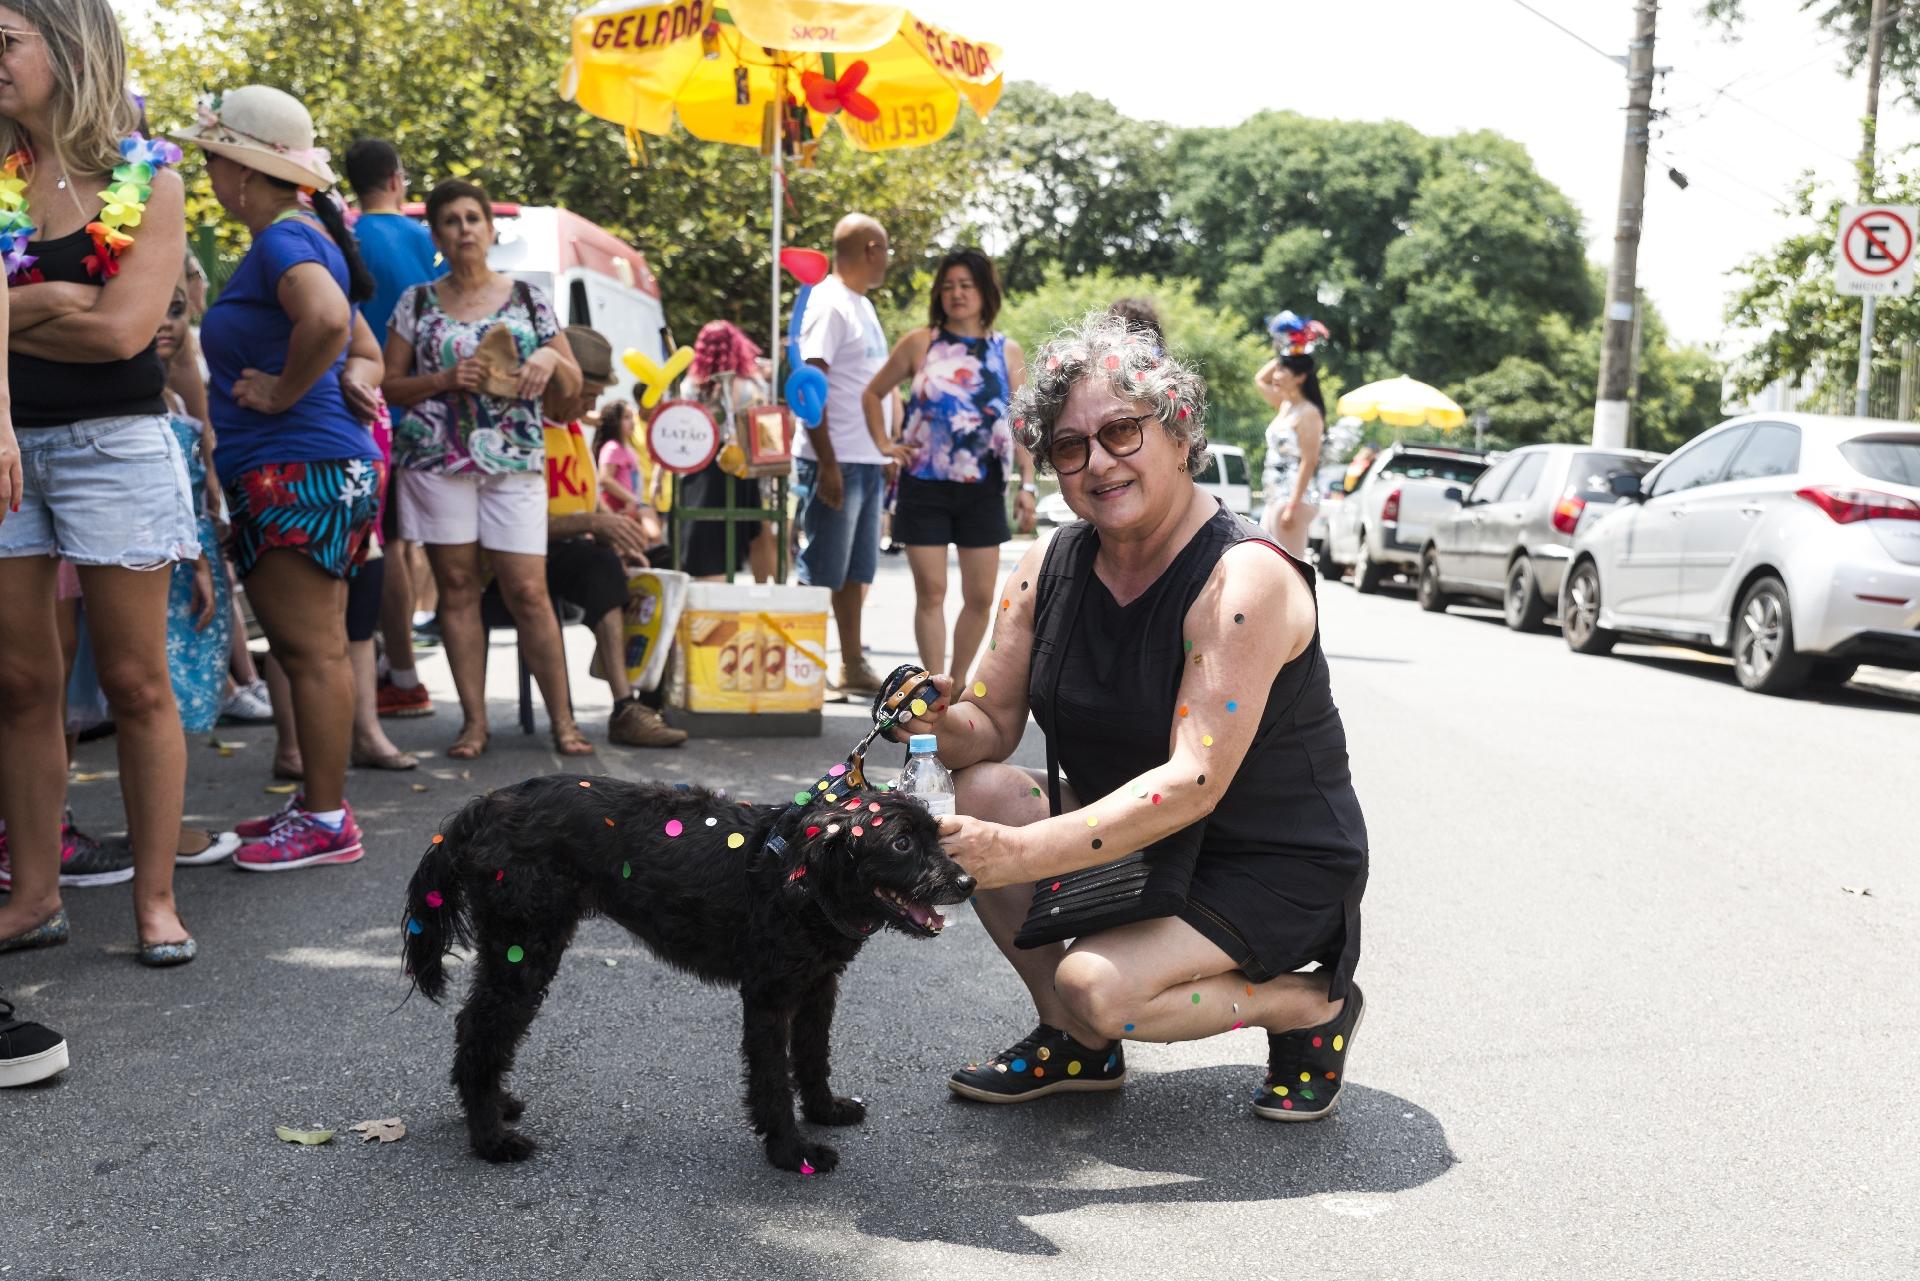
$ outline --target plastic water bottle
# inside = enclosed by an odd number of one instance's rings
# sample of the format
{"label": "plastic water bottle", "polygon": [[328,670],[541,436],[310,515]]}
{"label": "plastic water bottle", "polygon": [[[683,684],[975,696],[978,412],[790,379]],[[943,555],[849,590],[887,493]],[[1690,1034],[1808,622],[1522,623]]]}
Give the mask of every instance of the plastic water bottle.
{"label": "plastic water bottle", "polygon": [[897,785],[897,791],[921,802],[932,816],[936,817],[955,814],[955,795],[951,774],[937,757],[937,740],[934,735],[912,735],[910,742],[910,757]]}

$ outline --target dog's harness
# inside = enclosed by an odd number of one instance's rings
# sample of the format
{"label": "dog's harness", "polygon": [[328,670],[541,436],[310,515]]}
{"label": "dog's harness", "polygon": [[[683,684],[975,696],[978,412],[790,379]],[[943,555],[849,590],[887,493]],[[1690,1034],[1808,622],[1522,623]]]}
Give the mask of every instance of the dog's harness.
{"label": "dog's harness", "polygon": [[[876,789],[867,778],[864,769],[866,753],[876,738],[889,734],[900,722],[923,714],[941,698],[929,672],[912,665],[903,665],[890,674],[873,704],[874,725],[842,762],[825,773],[811,788],[799,792],[770,827],[761,848],[765,855],[778,860],[802,829],[807,808],[817,802],[837,803]],[[790,876],[814,902],[831,926],[850,940],[863,940],[871,934],[872,927],[853,927],[805,882],[807,867],[803,862]],[[891,782],[876,790],[892,791]]]}

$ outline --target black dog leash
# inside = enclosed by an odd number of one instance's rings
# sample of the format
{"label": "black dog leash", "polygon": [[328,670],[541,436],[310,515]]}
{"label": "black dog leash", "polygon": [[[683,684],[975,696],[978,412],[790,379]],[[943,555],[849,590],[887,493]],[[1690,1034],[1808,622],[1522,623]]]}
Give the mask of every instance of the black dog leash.
{"label": "black dog leash", "polygon": [[[839,765],[822,776],[812,788],[801,791],[777,817],[761,847],[763,854],[778,860],[799,831],[807,808],[818,800],[836,801],[874,790],[865,773],[865,755],[876,738],[887,735],[902,721],[922,715],[941,698],[930,673],[911,664],[894,669],[873,702],[874,724]],[[865,940],[872,930],[851,927],[805,882],[806,866],[803,862],[793,876],[837,932],[852,940]],[[881,790],[892,790],[890,782]]]}

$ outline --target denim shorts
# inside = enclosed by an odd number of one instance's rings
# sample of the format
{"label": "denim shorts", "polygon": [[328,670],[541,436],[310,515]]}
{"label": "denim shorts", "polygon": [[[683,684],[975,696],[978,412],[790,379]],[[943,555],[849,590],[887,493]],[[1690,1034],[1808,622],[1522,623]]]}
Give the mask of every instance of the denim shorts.
{"label": "denim shorts", "polygon": [[19,511],[0,514],[0,558],[53,554],[75,564],[145,569],[197,558],[201,551],[187,468],[178,440],[164,415],[88,419],[56,428],[17,428],[24,482]]}
{"label": "denim shorts", "polygon": [[795,487],[800,499],[800,514],[803,542],[797,565],[800,584],[837,590],[850,583],[872,584],[878,568],[880,518],[884,504],[885,480],[883,464],[840,464],[844,493],[842,505],[838,510],[817,499],[818,464],[813,460],[795,459]]}

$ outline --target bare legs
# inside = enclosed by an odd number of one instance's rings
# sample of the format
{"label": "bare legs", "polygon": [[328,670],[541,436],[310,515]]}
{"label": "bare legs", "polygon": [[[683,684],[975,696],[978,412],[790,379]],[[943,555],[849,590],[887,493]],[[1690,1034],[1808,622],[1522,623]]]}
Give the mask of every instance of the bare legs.
{"label": "bare legs", "polygon": [[354,685],[354,710],[352,734],[352,750],[354,758],[390,758],[405,755],[385,734],[378,716],[377,660],[374,640],[349,641],[348,650]]}
{"label": "bare legs", "polygon": [[0,612],[0,762],[0,817],[6,821],[13,882],[11,897],[0,908],[0,937],[8,937],[41,924],[60,908],[58,840],[66,777],[62,716],[62,658],[55,618],[56,561],[52,557],[29,556],[0,559],[0,599],[8,603]]}
{"label": "bare legs", "polygon": [[625,619],[620,609],[609,609],[595,624],[594,631],[601,667],[613,698],[616,703],[630,696],[632,692],[623,652]]}
{"label": "bare legs", "polygon": [[[1325,1001],[1325,978],[1310,974],[1286,974],[1252,985],[1219,948],[1177,918],[1160,918],[1111,929],[1064,946],[1019,949],[1011,941],[1026,917],[1033,893],[1028,886],[1018,885],[978,893],[972,901],[985,927],[1028,989],[1041,1021],[1063,1030],[1080,1043],[1096,1049],[1117,1038],[1162,1042],[1198,1039],[1244,1025],[1278,1032],[1319,1025],[1337,1016],[1342,1004]],[[966,814],[1009,825],[1024,825],[1048,817],[1046,798],[1032,796],[1036,775],[1005,764],[986,764],[962,770],[956,778],[957,809]],[[1068,811],[1079,805],[1068,791],[1062,801]]]}
{"label": "bare legs", "polygon": [[952,666],[947,666],[945,611],[948,547],[910,546],[905,550],[915,585],[915,638],[922,666],[930,672],[949,674],[962,686],[988,628],[999,565],[998,547],[958,549],[963,604],[953,632]]}
{"label": "bare legs", "polygon": [[[478,543],[452,545],[432,544],[427,548],[439,594],[438,612],[444,645],[463,713],[463,726],[449,756],[469,759],[484,749],[487,733],[485,698],[486,632],[480,616],[481,576]],[[491,551],[487,555],[505,603],[517,626],[520,651],[541,689],[556,742],[579,735],[571,711],[562,640],[546,585],[545,556]]]}
{"label": "bare legs", "polygon": [[412,641],[412,617],[414,605],[414,588],[412,571],[411,544],[397,539],[388,543],[384,550],[385,567],[379,623],[390,670],[410,672],[416,667]]}
{"label": "bare legs", "polygon": [[294,550],[278,549],[266,551],[246,580],[246,592],[269,641],[275,662],[284,672],[290,694],[304,778],[302,793],[307,810],[327,812],[342,807],[352,728],[354,689],[345,633],[346,582],[325,572],[308,557]]}
{"label": "bare legs", "polygon": [[[168,669],[166,650],[166,607],[171,567],[142,571],[108,566],[78,566],[100,684],[114,715],[121,787],[134,863],[133,893],[137,932],[142,943],[180,942],[189,937],[174,902],[173,875],[180,832],[186,769],[185,743]],[[49,813],[57,824],[61,806],[56,802]]]}

